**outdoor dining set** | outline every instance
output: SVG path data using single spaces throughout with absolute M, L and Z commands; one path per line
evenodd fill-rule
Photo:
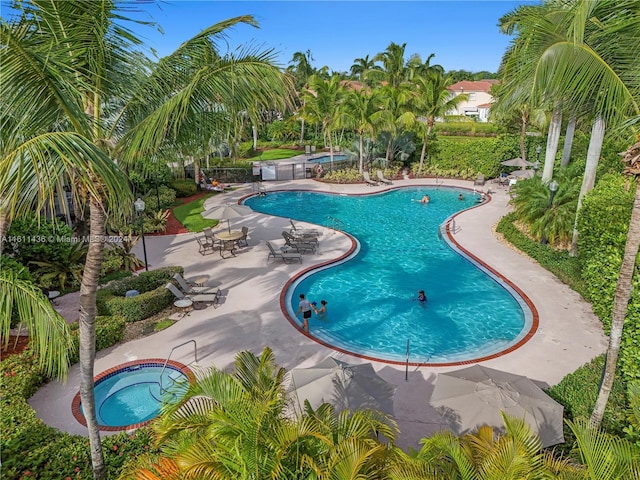
M 236 255 L 236 249 L 243 247 L 248 246 L 247 238 L 249 231 L 248 227 L 244 226 L 239 230 L 225 230 L 213 231 L 211 227 L 207 227 L 203 230 L 202 235 L 195 235 L 199 246 L 199 253 L 204 255 L 218 251 L 222 258 L 228 258 Z

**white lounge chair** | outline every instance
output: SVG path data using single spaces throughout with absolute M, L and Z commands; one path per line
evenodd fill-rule
M 271 243 L 267 241 L 266 243 L 268 247 L 270 252 L 268 256 L 267 261 L 273 257 L 274 259 L 278 258 L 282 259 L 286 263 L 290 263 L 295 260 L 299 260 L 302 264 L 302 255 L 297 252 L 279 252 L 275 250 Z
M 182 292 L 172 283 L 169 283 L 164 286 L 173 293 L 177 300 L 189 299 L 193 302 L 216 303 L 218 299 L 218 294 L 191 294 L 187 295 Z
M 297 238 L 285 231 L 283 231 L 282 234 L 286 245 L 299 252 L 302 253 L 306 251 L 310 251 L 315 254 L 318 243 L 317 239 L 308 240 Z
M 369 186 L 377 186 L 378 184 L 379 183 L 375 181 L 370 178 L 369 173 L 370 172 L 365 171 L 364 170 L 362 174 L 366 185 Z
M 377 174 L 378 180 L 383 183 L 387 185 L 390 185 L 394 183 L 392 181 L 385 178 L 382 171 L 378 169 Z
M 190 285 L 178 272 L 172 277 L 178 284 L 178 285 L 183 292 L 188 295 L 193 294 L 214 294 L 218 297 L 220 293 L 220 289 L 216 287 L 210 286 L 194 285 Z
M 308 237 L 314 237 L 316 238 L 322 235 L 322 232 L 316 229 L 306 229 L 298 227 L 295 224 L 291 219 L 289 219 L 291 226 L 290 233 L 295 236 Z

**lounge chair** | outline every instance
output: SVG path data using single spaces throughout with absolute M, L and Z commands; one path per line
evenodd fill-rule
M 306 229 L 298 227 L 295 224 L 291 219 L 289 219 L 291 226 L 290 233 L 295 236 L 306 237 L 314 237 L 316 238 L 322 235 L 322 232 L 316 229 Z
M 214 243 L 210 241 L 207 238 L 203 237 L 199 237 L 197 236 L 195 237 L 199 245 L 199 253 L 205 256 L 207 252 L 211 252 L 212 253 L 215 249 Z
M 213 294 L 219 296 L 220 292 L 219 288 L 211 286 L 189 285 L 187 281 L 177 272 L 172 278 L 178 283 L 178 285 L 183 292 L 188 295 L 191 294 Z
M 378 169 L 377 174 L 378 180 L 383 183 L 387 185 L 389 185 L 393 184 L 393 182 L 385 178 L 382 171 Z
M 369 172 L 365 171 L 364 170 L 362 174 L 366 185 L 369 186 L 377 186 L 378 184 L 378 182 L 372 180 L 369 175 Z
M 474 185 L 484 185 L 485 183 L 485 178 L 483 174 L 481 172 L 477 177 L 474 182 Z
M 267 261 L 271 258 L 277 259 L 278 258 L 282 259 L 285 263 L 291 263 L 295 260 L 299 260 L 302 264 L 302 255 L 297 252 L 279 252 L 275 250 L 271 243 L 267 241 L 266 243 L 270 251 L 268 256 Z
M 294 237 L 286 231 L 282 231 L 282 235 L 285 241 L 285 244 L 300 253 L 310 251 L 315 254 L 318 243 L 316 238 L 315 242 L 302 239 Z
M 216 303 L 218 300 L 218 294 L 191 294 L 187 295 L 182 292 L 172 283 L 169 283 L 164 286 L 173 293 L 177 300 L 189 299 L 193 302 Z

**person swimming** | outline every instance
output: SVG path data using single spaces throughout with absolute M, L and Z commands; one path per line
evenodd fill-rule
M 420 201 L 421 204 L 426 204 L 430 202 L 430 199 L 429 195 L 424 195 Z
M 417 301 L 420 302 L 427 302 L 427 298 L 425 293 L 424 290 L 420 290 L 418 293 Z

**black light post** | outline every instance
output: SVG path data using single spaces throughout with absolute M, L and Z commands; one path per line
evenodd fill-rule
M 143 214 L 146 205 L 144 201 L 139 197 L 134 203 L 135 210 L 137 211 L 140 219 L 141 237 L 142 237 L 143 251 L 144 256 L 145 270 L 148 271 L 148 265 L 145 240 L 143 224 Z
M 538 145 L 535 150 L 537 155 L 536 160 L 539 166 L 539 159 L 542 149 L 543 148 L 539 145 Z
M 536 162 L 534 162 L 533 167 L 532 167 L 534 171 L 534 176 L 538 176 L 537 175 L 540 165 L 539 161 L 536 160 Z
M 549 184 L 548 186 L 550 191 L 549 204 L 548 202 L 547 210 L 551 209 L 554 196 L 557 191 L 559 187 L 558 181 L 552 180 Z M 545 234 L 543 233 L 541 240 L 542 245 L 543 244 L 548 244 L 547 239 Z

